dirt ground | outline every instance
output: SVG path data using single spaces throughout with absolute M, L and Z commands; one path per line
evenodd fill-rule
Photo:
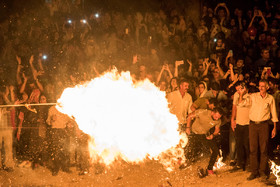
M 110 168 L 104 170 L 100 173 L 97 173 L 96 167 L 91 167 L 90 172 L 85 175 L 78 175 L 78 172 L 75 167 L 71 168 L 72 173 L 65 173 L 60 171 L 57 176 L 52 176 L 51 172 L 47 168 L 40 166 L 34 170 L 29 167 L 21 168 L 17 166 L 13 172 L 7 172 L 0 169 L 0 186 L 96 186 L 109 187 L 113 186 L 144 187 L 169 187 L 204 186 L 251 186 L 257 187 L 266 186 L 275 186 L 275 177 L 271 175 L 269 182 L 266 184 L 257 179 L 250 181 L 246 180 L 250 173 L 245 171 L 240 171 L 233 173 L 228 171 L 232 168 L 227 165 L 217 170 L 215 176 L 208 176 L 202 179 L 198 177 L 197 170 L 198 166 L 205 168 L 207 164 L 207 160 L 204 159 L 186 168 L 181 170 L 177 168 L 172 172 L 167 172 L 162 165 L 155 161 L 150 160 L 140 164 L 134 165 L 126 163 L 116 163 Z

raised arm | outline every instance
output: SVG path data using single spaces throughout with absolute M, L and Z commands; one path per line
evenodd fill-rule
M 165 69 L 168 73 L 171 80 L 173 78 L 173 74 L 172 74 L 168 65 L 169 64 L 166 64 Z
M 39 81 L 37 77 L 36 77 L 35 81 L 40 91 L 43 92 L 44 90 L 43 86 Z
M 44 69 L 42 63 L 42 53 L 39 54 L 38 63 L 39 69 L 40 71 L 44 71 Z
M 221 77 L 224 77 L 224 73 L 225 74 L 221 67 L 220 66 L 220 60 L 218 56 L 216 59 L 215 59 L 217 63 L 217 67 L 219 71 Z
M 254 14 L 249 25 L 248 26 L 249 29 L 253 24 L 254 20 L 256 16 L 256 14 L 254 10 Z
M 159 74 L 156 81 L 156 85 L 158 85 L 160 80 L 162 76 L 162 74 L 165 69 L 165 65 L 163 65 Z
M 230 74 L 230 69 L 224 74 L 223 79 L 226 79 Z
M 237 77 L 234 73 L 233 69 L 233 65 L 231 64 L 229 64 L 230 73 L 231 79 L 233 82 L 237 79 Z
M 31 68 L 34 80 L 37 78 L 37 71 L 34 66 L 33 64 L 34 60 L 34 55 L 31 55 L 30 59 L 29 60 L 30 68 Z
M 178 67 L 183 64 L 184 64 L 184 61 L 182 60 L 180 61 L 175 61 L 175 68 L 174 77 L 178 77 Z
M 265 18 L 260 10 L 259 11 L 259 16 L 261 17 L 264 24 L 264 31 L 267 31 L 268 27 L 268 25 Z
M 188 75 L 191 76 L 192 76 L 192 62 L 191 61 L 187 59 L 187 63 L 189 64 Z
M 206 61 L 206 63 L 205 61 L 206 67 L 202 75 L 202 77 L 207 75 L 208 73 L 209 68 L 211 63 L 210 61 Z
M 234 57 L 233 56 L 232 52 L 229 51 L 226 57 L 225 62 L 225 66 L 228 67 L 229 67 L 229 62 L 228 62 L 230 57 Z
M 8 86 L 6 86 L 6 89 L 4 93 L 2 93 L 3 97 L 4 100 L 6 104 L 12 104 L 10 98 L 9 100 L 9 95 L 10 91 Z
M 28 78 L 24 75 L 26 74 L 22 73 L 23 79 L 24 80 L 21 86 L 20 91 L 21 94 L 24 93 L 26 85 Z
M 235 131 L 236 125 L 236 117 L 237 107 L 234 103 L 232 107 L 231 123 L 231 127 L 233 131 Z
M 16 76 L 17 84 L 20 85 L 22 84 L 22 80 L 20 75 L 22 67 L 21 62 L 21 58 L 16 55 L 16 58 L 18 63 Z

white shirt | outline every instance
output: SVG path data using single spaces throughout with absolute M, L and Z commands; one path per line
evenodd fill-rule
M 275 101 L 272 95 L 266 93 L 266 95 L 263 99 L 262 96 L 261 97 L 260 92 L 256 93 L 251 94 L 250 98 L 251 108 L 250 106 L 249 116 L 250 120 L 255 121 L 263 121 L 271 119 L 273 123 L 274 122 L 278 122 L 278 119 L 276 111 Z
M 176 115 L 180 124 L 186 123 L 186 119 L 187 115 L 188 114 L 192 112 L 190 108 L 193 102 L 192 103 L 192 98 L 190 94 L 186 93 L 185 94 L 183 98 L 179 90 L 177 90 L 168 94 L 168 99 L 170 111 L 171 113 Z
M 239 104 L 239 99 L 240 95 L 236 92 L 234 95 L 233 100 L 233 105 L 236 105 L 237 110 L 236 113 L 236 123 L 239 125 L 249 125 L 250 121 L 249 117 L 249 113 L 250 107 L 249 102 L 246 104 Z M 244 100 L 248 100 L 250 96 L 247 92 L 243 97 Z

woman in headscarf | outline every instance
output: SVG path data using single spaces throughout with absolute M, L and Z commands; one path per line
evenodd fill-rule
M 203 81 L 200 81 L 197 86 L 195 90 L 196 99 L 203 97 L 204 97 L 205 93 L 208 91 L 207 87 L 207 83 Z

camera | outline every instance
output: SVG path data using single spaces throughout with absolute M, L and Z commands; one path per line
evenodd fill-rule
M 73 20 L 69 19 L 66 21 L 70 24 L 72 24 L 72 21 Z
M 95 15 L 95 18 L 99 18 L 99 14 L 97 12 Z
M 215 39 L 212 41 L 217 42 L 217 38 L 213 38 Z

